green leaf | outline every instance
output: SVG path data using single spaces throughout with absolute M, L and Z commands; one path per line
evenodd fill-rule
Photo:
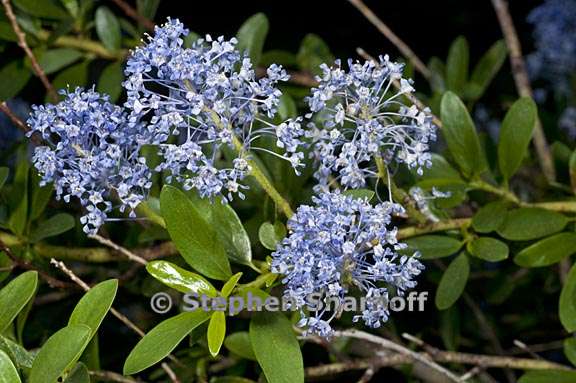
M 251 360 L 256 360 L 256 357 L 252 348 L 250 341 L 249 332 L 236 332 L 226 337 L 224 341 L 224 345 L 229 351 L 242 357 L 243 358 Z
M 548 266 L 559 262 L 563 259 L 575 253 L 576 253 L 576 233 L 565 232 L 554 235 L 539 241 L 525 248 L 516 255 L 513 261 L 520 266 L 525 267 L 539 267 Z
M 17 368 L 22 369 L 30 369 L 32 366 L 34 358 L 34 355 L 15 342 L 10 339 L 0 335 L 0 350 L 4 351 L 10 358 L 15 364 Z
M 52 196 L 54 189 L 52 183 L 44 186 L 40 186 L 41 177 L 35 169 L 32 173 L 32 197 L 30 209 L 30 220 L 34 220 L 38 218 L 44 211 Z
M 36 356 L 33 363 L 29 378 L 28 383 L 36 383 L 57 382 L 61 376 L 69 371 L 80 357 L 91 337 L 91 331 L 89 327 L 81 324 L 66 326 L 52 335 L 44 344 Z
M 224 285 L 221 290 L 221 294 L 224 298 L 228 297 L 236 286 L 242 275 L 241 271 L 230 278 Z
M 271 312 L 264 311 L 260 312 L 256 312 L 250 323 L 249 330 L 250 340 L 257 360 L 263 371 L 266 378 L 269 383 L 299 383 L 304 382 L 304 373 L 302 356 L 299 344 L 293 331 L 291 322 L 280 312 Z
M 576 194 L 576 150 L 573 151 L 571 155 L 569 161 L 569 172 L 571 187 L 574 194 Z
M 8 355 L 4 352 L 0 350 L 0 383 L 20 383 L 21 381 L 17 371 L 11 360 Z
M 203 294 L 214 297 L 218 294 L 217 290 L 206 279 L 199 275 L 181 268 L 176 265 L 166 261 L 159 260 L 150 262 L 146 265 L 147 271 L 156 279 L 168 286 L 178 291 L 185 293 L 195 292 L 199 295 Z
M 286 230 L 284 226 L 281 222 L 277 222 L 273 224 L 269 222 L 264 222 L 260 227 L 258 233 L 259 239 L 261 243 L 266 249 L 271 250 L 276 250 L 277 245 L 286 235 Z
M 0 311 L 0 333 L 2 333 L 13 321 L 21 310 L 25 307 L 36 291 L 38 280 L 38 275 L 36 271 L 29 271 L 22 274 L 13 280 L 0 290 L 0 307 L 2 308 Z
M 238 41 L 237 48 L 240 52 L 247 52 L 254 66 L 259 64 L 263 49 L 264 44 L 269 28 L 269 22 L 265 14 L 261 13 L 257 13 L 246 20 L 237 32 L 237 37 Z
M 99 6 L 95 13 L 95 24 L 97 35 L 107 49 L 113 52 L 121 48 L 121 32 L 120 25 L 117 18 L 111 10 L 105 6 Z
M 452 261 L 442 276 L 440 283 L 436 292 L 435 301 L 436 307 L 440 310 L 444 310 L 452 306 L 459 298 L 463 292 L 469 276 L 470 268 L 468 259 L 466 254 L 462 253 Z
M 71 90 L 78 86 L 85 86 L 87 82 L 88 78 L 88 69 L 89 61 L 85 60 L 77 64 L 71 66 L 62 71 L 55 77 L 53 81 L 53 85 L 55 89 L 63 89 L 69 87 Z
M 137 0 L 137 8 L 138 12 L 149 19 L 154 19 L 155 16 L 159 5 L 160 4 L 160 0 Z
M 559 315 L 561 323 L 568 332 L 576 332 L 576 265 L 573 265 L 568 275 L 566 282 L 563 287 L 561 292 L 559 304 Z
M 75 218 L 69 214 L 65 213 L 59 213 L 40 223 L 36 229 L 31 232 L 30 238 L 31 242 L 37 242 L 43 239 L 51 237 L 56 236 L 69 230 L 73 228 L 75 224 Z
M 18 159 L 19 163 L 17 166 L 14 179 L 14 183 L 12 193 L 16 201 L 14 210 L 12 212 L 9 221 L 9 226 L 13 232 L 20 236 L 24 234 L 26 227 L 29 207 L 28 202 L 29 167 L 30 165 L 27 159 L 27 154 L 24 148 L 18 152 Z
M 19 9 L 32 16 L 53 19 L 63 19 L 68 17 L 68 13 L 64 9 L 60 7 L 56 1 L 50 0 L 44 0 L 40 1 L 36 0 L 13 0 L 14 5 Z
M 99 78 L 97 86 L 97 91 L 102 93 L 109 94 L 111 102 L 116 102 L 120 96 L 122 92 L 122 88 L 121 84 L 124 78 L 123 71 L 123 61 L 116 61 L 106 66 L 102 72 Z
M 503 242 L 493 238 L 487 237 L 481 237 L 474 240 L 467 245 L 467 249 L 470 254 L 478 258 L 491 262 L 498 262 L 507 259 L 509 254 L 509 249 L 507 245 Z
M 302 41 L 297 56 L 297 63 L 301 69 L 317 74 L 321 73 L 320 65 L 324 63 L 331 65 L 335 60 L 328 46 L 321 37 L 315 34 L 307 34 Z
M 528 97 L 523 97 L 514 103 L 506 115 L 501 126 L 500 130 L 498 146 L 498 158 L 500 171 L 505 179 L 509 179 L 518 169 L 523 159 L 526 155 L 535 125 L 537 117 L 537 109 L 533 100 Z
M 5 183 L 6 179 L 7 180 L 9 173 L 9 168 L 5 167 L 0 167 L 0 189 L 2 188 Z
M 224 312 L 220 311 L 217 311 L 212 314 L 208 327 L 207 334 L 208 346 L 210 353 L 213 357 L 217 356 L 223 343 L 226 331 L 226 321 Z
M 95 335 L 104 318 L 110 309 L 117 293 L 118 283 L 117 279 L 111 279 L 100 283 L 90 289 L 80 300 L 70 316 L 68 324 L 71 325 L 82 324 L 88 326 L 91 330 L 91 338 Z
M 474 84 L 476 89 L 477 89 L 475 93 L 471 98 L 475 100 L 480 98 L 484 93 L 494 78 L 501 68 L 507 57 L 507 50 L 505 42 L 503 40 L 499 40 L 491 46 L 478 62 L 474 68 L 470 79 L 472 84 Z
M 73 18 L 74 18 L 78 17 L 80 8 L 77 0 L 59 0 L 62 4 L 68 11 Z
M 75 62 L 83 56 L 83 53 L 77 50 L 69 48 L 58 48 L 49 50 L 41 54 L 38 58 L 38 62 L 46 74 L 50 74 L 58 71 L 71 64 Z
M 25 87 L 31 77 L 31 70 L 25 66 L 22 60 L 14 60 L 9 63 L 0 69 L 0 78 L 5 79 L 10 79 L 10 81 L 3 81 L 3 85 L 0 88 L 0 103 L 14 97 Z
M 504 238 L 509 240 L 518 241 L 530 240 L 539 238 L 553 234 L 562 230 L 568 222 L 567 218 L 561 214 L 553 211 L 537 208 L 522 208 L 510 211 L 506 215 L 503 224 L 497 230 L 498 234 Z
M 544 370 L 542 371 L 532 371 L 528 372 L 521 377 L 518 381 L 518 383 L 572 383 L 576 382 L 576 372 L 572 371 L 554 370 Z
M 441 116 L 443 124 L 442 132 L 450 152 L 455 161 L 463 173 L 467 177 L 473 177 L 478 175 L 486 169 L 486 160 L 473 122 L 466 108 L 457 95 L 451 92 L 446 92 L 441 101 Z
M 488 233 L 497 230 L 503 223 L 506 217 L 507 205 L 505 201 L 495 201 L 487 204 L 480 208 L 473 216 L 471 225 L 476 232 L 481 233 Z
M 185 194 L 172 186 L 163 186 L 160 199 L 162 215 L 166 222 L 167 229 L 176 247 L 188 264 L 203 274 L 211 278 L 221 280 L 227 280 L 231 275 L 230 265 L 226 256 L 225 250 L 219 239 L 217 232 L 208 223 L 194 207 Z
M 70 373 L 69 377 L 65 381 L 65 383 L 91 383 L 89 372 L 87 368 L 83 363 L 79 362 L 75 366 Z
M 341 194 L 348 196 L 351 196 L 356 199 L 366 199 L 369 201 L 374 197 L 375 193 L 374 191 L 366 189 L 350 189 L 345 191 Z
M 466 40 L 462 35 L 454 40 L 449 50 L 446 65 L 446 83 L 448 90 L 458 93 L 462 92 L 468 79 L 469 53 L 469 48 Z
M 575 366 L 576 366 L 576 338 L 572 337 L 564 340 L 563 345 L 564 355 L 565 353 L 566 358 Z
M 209 313 L 200 310 L 189 312 L 184 312 L 162 322 L 155 327 L 142 338 L 131 352 L 125 362 L 123 371 L 125 375 L 131 375 L 139 372 L 159 362 L 173 351 L 176 347 L 190 332 L 203 323 L 210 317 Z
M 422 259 L 434 259 L 449 256 L 459 251 L 463 243 L 456 239 L 450 237 L 438 235 L 426 235 L 412 238 L 403 241 L 408 245 L 406 252 L 420 251 Z

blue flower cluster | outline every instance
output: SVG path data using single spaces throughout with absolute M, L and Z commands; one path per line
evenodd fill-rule
M 86 233 L 95 233 L 107 218 L 107 214 L 114 208 L 112 200 L 118 200 L 120 211 L 128 210 L 133 217 L 135 207 L 146 197 L 151 185 L 151 173 L 139 151 L 141 146 L 136 138 L 142 127 L 139 123 L 128 122 L 128 117 L 123 109 L 110 103 L 107 96 L 103 96 L 92 90 L 77 88 L 74 92 L 62 91 L 65 99 L 57 105 L 34 106 L 28 123 L 31 127 L 30 134 L 39 133 L 46 145 L 36 147 L 32 161 L 42 177 L 42 184 L 54 182 L 57 198 L 62 198 L 68 203 L 71 197 L 77 197 L 88 212 L 81 218 Z
M 424 269 L 416 254 L 409 256 L 397 254 L 407 246 L 397 241 L 397 229 L 391 225 L 393 215 L 403 212 L 403 207 L 387 201 L 372 207 L 366 199 L 358 199 L 335 192 L 313 196 L 314 206 L 301 205 L 288 223 L 289 235 L 278 246 L 277 250 L 272 254 L 272 271 L 284 275 L 283 282 L 286 286 L 285 298 L 301 311 L 302 318 L 298 325 L 306 328 L 308 332 L 323 336 L 331 336 L 330 321 L 337 316 L 339 311 L 328 312 L 326 305 L 322 311 L 310 303 L 312 294 L 320 294 L 325 302 L 335 300 L 343 303 L 345 296 L 353 290 L 361 291 L 367 301 L 362 313 L 354 317 L 354 321 L 362 320 L 369 327 L 380 327 L 388 318 L 389 313 L 387 303 L 389 294 L 402 294 L 416 285 L 414 278 Z
M 223 194 L 225 199 L 231 199 L 233 192 L 244 198 L 239 189 L 243 187 L 240 183 L 250 169 L 247 161 L 250 150 L 268 150 L 255 146 L 254 142 L 264 135 L 276 137 L 277 145 L 285 151 L 285 155 L 269 152 L 287 160 L 297 169 L 301 164 L 303 154 L 300 150 L 304 133 L 300 125 L 300 120 L 291 120 L 277 126 L 268 121 L 275 116 L 281 93 L 277 87 L 278 81 L 286 81 L 289 77 L 283 68 L 275 64 L 268 68 L 265 77 L 257 79 L 250 59 L 236 50 L 237 40 L 213 39 L 209 36 L 196 41 L 191 48 L 184 47 L 184 39 L 189 32 L 179 20 L 169 20 L 164 26 L 156 28 L 155 37 L 150 37 L 148 43 L 136 49 L 128 61 L 126 71 L 127 79 L 124 84 L 128 98 L 125 106 L 131 110 L 131 119 L 138 121 L 145 119 L 149 122 L 144 133 L 148 142 L 160 146 L 160 153 L 164 160 L 156 170 L 169 172 L 168 183 L 174 178 L 187 189 L 197 189 L 200 195 L 206 197 Z M 226 147 L 236 150 L 239 154 L 232 162 L 232 168 L 217 167 L 216 162 L 221 149 Z
M 320 85 L 312 90 L 312 95 L 307 99 L 311 112 L 308 116 L 315 119 L 319 125 L 311 123 L 309 134 L 312 138 L 314 147 L 313 152 L 319 166 L 315 174 L 319 182 L 318 189 L 327 191 L 331 176 L 345 188 L 357 188 L 365 186 L 368 178 L 375 177 L 377 173 L 374 159 L 380 157 L 387 166 L 395 162 L 404 164 L 421 172 L 423 167 L 431 166 L 431 157 L 429 151 L 429 142 L 435 139 L 435 129 L 428 110 L 421 111 L 414 105 L 408 106 L 403 103 L 403 96 L 414 92 L 411 81 L 402 78 L 403 65 L 389 61 L 388 56 L 380 57 L 379 63 L 368 61 L 363 63 L 348 61 L 348 71 L 343 70 L 338 60 L 332 69 L 325 64 L 321 66 L 323 73 L 317 79 Z M 394 85 L 394 81 L 400 86 L 398 91 Z
M 570 78 L 576 70 L 576 41 L 574 37 L 576 33 L 576 0 L 546 0 L 543 4 L 535 8 L 529 15 L 527 20 L 534 26 L 533 34 L 536 51 L 528 56 L 528 66 L 532 76 L 536 78 L 542 78 L 551 82 L 554 86 L 556 91 L 562 94 L 570 92 Z

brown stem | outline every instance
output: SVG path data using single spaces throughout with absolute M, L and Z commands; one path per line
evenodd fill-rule
M 427 79 L 431 79 L 431 74 L 429 70 L 426 66 L 405 42 L 400 39 L 377 15 L 360 0 L 347 0 L 353 5 L 389 40 L 392 44 L 396 46 L 401 53 L 410 61 L 416 70 L 417 70 Z
M 112 0 L 118 7 L 122 9 L 125 14 L 135 20 L 141 24 L 147 29 L 151 31 L 154 30 L 155 24 L 154 22 L 137 12 L 138 11 L 123 0 Z
M 54 88 L 48 79 L 44 71 L 36 59 L 32 51 L 29 47 L 26 41 L 26 35 L 21 29 L 14 13 L 9 0 L 2 0 L 2 3 L 5 9 L 6 15 L 9 20 L 13 30 L 17 37 L 18 43 L 30 60 L 33 70 L 40 79 L 46 89 L 49 96 L 53 102 L 58 102 L 58 96 Z
M 532 97 L 533 94 L 523 56 L 519 39 L 511 16 L 508 7 L 507 1 L 503 0 L 492 0 L 493 7 L 495 11 L 508 48 L 511 67 L 517 90 L 520 96 Z M 556 178 L 556 174 L 553 160 L 543 129 L 540 119 L 538 117 L 533 136 L 535 146 L 542 170 L 549 183 L 554 182 Z

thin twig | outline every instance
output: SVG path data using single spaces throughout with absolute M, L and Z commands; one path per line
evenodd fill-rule
M 453 382 L 462 383 L 461 379 L 453 373 L 420 353 L 415 352 L 401 345 L 384 338 L 379 337 L 375 335 L 361 331 L 350 329 L 352 330 L 338 331 L 335 334 L 336 337 L 348 337 L 363 340 L 380 346 L 385 349 L 394 351 L 409 357 L 413 360 L 424 364 L 442 375 Z
M 89 375 L 93 376 L 97 378 L 120 383 L 135 383 L 139 382 L 139 381 L 129 377 L 126 377 L 120 374 L 110 371 L 89 371 Z
M 83 290 L 88 291 L 90 290 L 90 287 L 62 262 L 52 258 L 50 263 L 67 275 L 72 281 L 80 286 Z M 124 315 L 119 312 L 115 309 L 111 307 L 110 311 L 113 315 L 141 337 L 144 337 L 145 333 L 135 324 L 131 321 Z M 161 366 L 170 378 L 173 383 L 179 383 L 179 380 L 169 365 L 162 363 Z
M 120 8 L 121 8 L 126 15 L 137 21 L 141 24 L 147 29 L 151 31 L 154 30 L 155 24 L 153 21 L 138 13 L 136 9 L 135 9 L 123 0 L 111 0 Z
M 146 265 L 148 263 L 146 260 L 123 247 L 116 244 L 112 241 L 97 234 L 92 234 L 94 235 L 90 235 L 90 238 L 94 239 L 100 243 L 113 249 L 127 257 L 129 259 L 142 265 Z
M 504 0 L 492 0 L 493 7 L 495 11 L 507 45 L 510 59 L 511 67 L 517 90 L 520 96 L 532 97 L 533 93 L 523 57 L 520 42 L 511 16 L 509 11 L 507 2 Z M 554 182 L 556 178 L 556 174 L 553 160 L 543 129 L 540 119 L 537 118 L 533 136 L 535 146 L 542 170 L 549 183 Z
M 53 102 L 58 102 L 58 96 L 54 88 L 48 79 L 44 71 L 36 59 L 32 51 L 29 47 L 26 41 L 26 36 L 20 27 L 12 8 L 9 0 L 2 0 L 2 3 L 5 9 L 6 15 L 10 22 L 18 41 L 18 45 L 22 48 L 30 60 L 33 70 L 40 79 L 46 89 L 49 96 Z
M 405 42 L 400 39 L 377 15 L 360 0 L 347 0 L 353 5 L 389 40 L 392 44 L 396 46 L 401 53 L 410 61 L 416 70 L 417 70 L 427 79 L 431 79 L 431 74 L 429 70 L 426 66 Z

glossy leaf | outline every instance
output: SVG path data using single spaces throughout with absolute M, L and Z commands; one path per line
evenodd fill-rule
M 74 217 L 69 214 L 65 213 L 59 213 L 42 222 L 31 232 L 30 237 L 31 242 L 37 242 L 46 238 L 56 236 L 65 232 L 71 229 L 75 226 L 75 221 Z
M 421 254 L 422 259 L 431 259 L 449 256 L 459 251 L 463 243 L 459 240 L 450 237 L 439 235 L 425 235 L 403 240 L 408 246 L 407 252 L 411 253 L 418 250 Z
M 0 383 L 20 383 L 21 381 L 17 371 L 11 360 L 7 354 L 0 349 Z
M 510 211 L 506 215 L 503 224 L 497 230 L 498 234 L 504 238 L 509 240 L 518 241 L 530 240 L 539 238 L 559 232 L 565 227 L 568 222 L 567 218 L 561 214 L 553 211 L 536 208 L 522 208 Z
M 117 279 L 112 279 L 100 283 L 90 289 L 80 300 L 75 307 L 69 319 L 68 325 L 82 324 L 88 326 L 91 330 L 91 338 L 95 335 L 104 318 L 110 309 L 117 293 L 118 283 Z
M 297 56 L 297 63 L 301 69 L 317 74 L 321 73 L 320 65 L 323 63 L 330 65 L 334 62 L 334 58 L 328 46 L 322 39 L 322 38 L 315 34 L 307 34 L 302 41 Z
M 87 82 L 88 78 L 88 68 L 89 62 L 85 60 L 79 63 L 73 65 L 67 68 L 62 71 L 55 77 L 53 81 L 53 85 L 55 89 L 63 89 L 68 88 L 73 89 L 78 86 L 85 86 Z
M 65 381 L 65 383 L 89 383 L 91 382 L 89 372 L 86 366 L 82 363 L 77 363 L 75 367 L 73 368 L 68 377 Z
M 452 261 L 444 273 L 436 292 L 435 301 L 436 307 L 440 310 L 444 310 L 452 306 L 459 298 L 463 292 L 469 276 L 470 268 L 468 258 L 464 252 Z
M 456 38 L 450 47 L 446 63 L 446 83 L 448 90 L 458 93 L 463 90 L 468 78 L 469 54 L 469 48 L 466 39 L 462 36 Z
M 266 378 L 269 383 L 304 383 L 304 376 L 303 361 L 300 347 L 293 330 L 291 322 L 280 312 L 272 312 L 263 311 L 255 313 L 250 323 L 249 334 L 251 343 L 257 360 L 263 371 Z
M 13 0 L 15 6 L 19 9 L 27 13 L 32 16 L 53 19 L 63 19 L 68 17 L 68 13 L 63 8 L 59 6 L 57 1 L 53 0 L 44 0 L 40 1 L 36 0 Z
M 442 99 L 441 106 L 441 116 L 443 124 L 442 132 L 448 146 L 450 152 L 455 161 L 465 176 L 472 177 L 482 173 L 486 168 L 486 160 L 473 122 L 465 106 L 455 93 L 450 92 L 446 92 Z
M 208 346 L 210 353 L 213 357 L 217 356 L 223 343 L 226 332 L 226 321 L 224 312 L 220 311 L 217 311 L 212 314 L 208 327 L 207 334 Z
M 34 359 L 29 378 L 28 383 L 36 383 L 57 382 L 61 376 L 71 370 L 74 364 L 78 360 L 89 341 L 91 336 L 91 330 L 87 325 L 77 324 L 65 327 L 53 334 L 44 344 Z
M 507 204 L 502 201 L 494 201 L 482 206 L 473 216 L 471 225 L 476 232 L 483 233 L 488 233 L 497 230 L 503 223 L 506 216 Z
M 284 238 L 286 234 L 286 230 L 284 226 L 281 222 L 277 222 L 273 224 L 269 222 L 264 222 L 260 227 L 258 233 L 259 239 L 261 243 L 266 249 L 275 251 L 278 243 Z
M 5 81 L 0 89 L 0 102 L 5 101 L 17 95 L 26 85 L 31 77 L 31 72 L 29 68 L 27 68 L 21 60 L 15 60 L 0 68 L 0 78 L 5 79 L 10 79 L 10 81 Z
M 213 279 L 226 280 L 231 276 L 231 269 L 224 249 L 215 230 L 198 212 L 184 193 L 171 186 L 164 186 L 161 193 L 161 210 L 169 233 L 177 248 L 188 264 L 201 273 Z
M 221 294 L 224 298 L 228 297 L 236 286 L 242 275 L 241 271 L 230 278 L 224 285 L 221 290 Z
M 120 25 L 117 18 L 111 10 L 105 6 L 101 6 L 96 10 L 95 17 L 95 24 L 97 35 L 107 49 L 113 51 L 118 50 L 121 46 L 121 32 Z
M 9 221 L 9 226 L 14 233 L 18 235 L 23 235 L 25 230 L 28 219 L 29 203 L 28 192 L 29 194 L 29 169 L 30 165 L 27 159 L 27 155 L 25 150 L 20 150 L 18 154 L 18 159 L 19 163 L 16 168 L 12 192 L 14 199 L 15 207 L 11 214 Z
M 31 175 L 32 176 L 32 180 L 30 210 L 30 220 L 34 220 L 41 216 L 50 200 L 53 194 L 54 188 L 52 184 L 49 184 L 44 186 L 40 186 L 41 176 L 34 170 Z
M 0 307 L 2 308 L 0 311 L 0 333 L 2 333 L 13 321 L 21 310 L 26 306 L 29 301 L 35 294 L 38 282 L 38 275 L 36 271 L 29 271 L 20 275 L 5 286 L 0 291 Z
M 75 62 L 80 59 L 83 55 L 83 53 L 75 49 L 67 48 L 55 48 L 47 51 L 38 56 L 38 62 L 46 74 L 51 74 L 58 71 Z
M 520 266 L 525 267 L 539 267 L 548 266 L 559 262 L 563 259 L 575 253 L 576 253 L 576 233 L 564 232 L 548 237 L 533 244 L 525 248 L 516 255 L 513 261 Z
M 12 340 L 1 335 L 0 336 L 0 350 L 4 351 L 10 358 L 18 369 L 31 369 L 34 359 L 34 355 L 30 352 L 25 349 L 20 345 Z
M 155 327 L 142 338 L 131 352 L 125 362 L 124 367 L 124 375 L 129 375 L 137 373 L 159 362 L 173 351 L 180 342 L 195 328 L 206 321 L 210 317 L 209 313 L 199 310 L 189 312 L 185 312 L 164 321 Z
M 264 44 L 269 28 L 269 21 L 265 14 L 261 13 L 257 13 L 246 20 L 240 28 L 237 34 L 238 43 L 237 47 L 240 52 L 247 52 L 252 61 L 253 65 L 257 65 L 260 61 Z
M 509 248 L 505 243 L 494 238 L 486 237 L 481 237 L 474 240 L 467 245 L 467 249 L 470 254 L 478 258 L 491 262 L 498 262 L 507 259 L 509 254 Z
M 573 265 L 569 273 L 560 295 L 559 308 L 559 315 L 561 323 L 568 332 L 576 332 L 576 265 Z
M 167 286 L 184 293 L 196 293 L 199 295 L 206 294 L 204 295 L 215 297 L 218 293 L 214 286 L 204 278 L 198 274 L 183 269 L 176 265 L 166 261 L 160 260 L 149 262 L 146 266 L 148 273 Z
M 224 345 L 229 351 L 242 357 L 243 358 L 251 360 L 257 360 L 255 355 L 250 341 L 250 337 L 248 332 L 237 332 L 227 336 L 224 341 Z
M 469 81 L 474 85 L 474 94 L 470 96 L 473 99 L 478 99 L 483 95 L 487 88 L 501 68 L 505 61 L 507 56 L 507 50 L 505 42 L 503 40 L 499 40 L 492 45 L 484 55 L 483 55 L 474 68 Z
M 498 146 L 498 158 L 500 171 L 505 179 L 509 179 L 519 168 L 523 159 L 526 155 L 529 144 L 531 140 L 537 117 L 537 112 L 536 105 L 532 99 L 528 97 L 523 97 L 514 103 L 506 115 L 501 125 Z

